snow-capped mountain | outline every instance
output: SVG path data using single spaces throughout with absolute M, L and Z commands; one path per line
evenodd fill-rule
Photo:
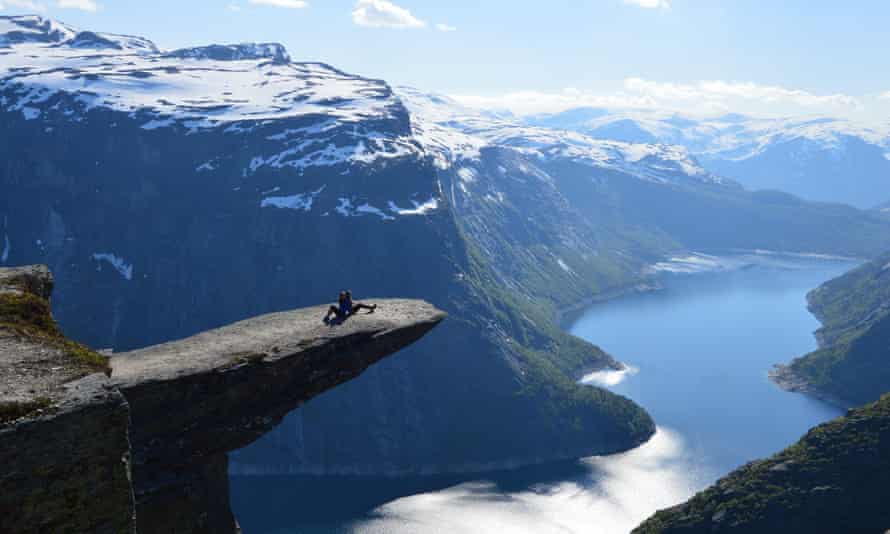
M 414 122 L 420 124 L 416 129 L 417 136 L 428 147 L 447 156 L 468 157 L 478 153 L 481 146 L 496 146 L 512 148 L 539 161 L 570 160 L 597 168 L 620 171 L 639 178 L 667 183 L 672 181 L 688 179 L 701 182 L 720 183 L 721 178 L 704 170 L 684 147 L 676 145 L 634 143 L 597 139 L 574 131 L 530 126 L 517 121 L 470 109 L 445 96 L 425 93 L 412 88 L 400 87 L 396 91 L 410 111 Z M 456 154 L 448 153 L 453 147 L 459 147 Z
M 831 118 L 804 118 L 760 119 L 734 114 L 708 119 L 696 119 L 668 112 L 650 111 L 612 112 L 582 108 L 551 115 L 534 116 L 526 119 L 527 124 L 556 125 L 600 139 L 612 139 L 635 143 L 666 143 L 685 147 L 710 171 L 732 178 L 751 188 L 783 190 L 813 200 L 844 202 L 864 208 L 872 207 L 877 199 L 890 197 L 890 121 L 883 127 L 867 126 L 847 120 Z
M 445 98 L 345 73 L 325 64 L 295 62 L 279 44 L 214 45 L 164 52 L 145 39 L 84 31 L 38 17 L 0 17 L 0 264 L 48 263 L 57 280 L 53 309 L 68 334 L 98 347 L 131 348 L 178 338 L 252 315 L 325 302 L 346 286 L 361 296 L 423 297 L 451 314 L 449 320 L 418 345 L 296 412 L 279 429 L 236 457 L 238 468 L 247 472 L 390 473 L 476 470 L 617 451 L 639 444 L 654 428 L 646 413 L 626 399 L 575 385 L 581 372 L 619 366 L 601 350 L 564 334 L 554 322 L 555 311 L 597 294 L 644 282 L 648 265 L 670 255 L 717 248 L 752 248 L 862 255 L 890 246 L 890 227 L 882 217 L 841 206 L 812 205 L 786 195 L 754 194 L 703 169 L 691 152 L 677 146 L 609 141 L 553 128 L 528 126 L 504 116 L 470 111 Z

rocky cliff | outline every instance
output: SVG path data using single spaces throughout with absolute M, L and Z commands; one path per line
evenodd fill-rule
M 368 366 L 421 338 L 444 318 L 444 314 L 425 302 L 406 300 L 381 300 L 376 314 L 355 316 L 340 324 L 322 324 L 324 306 L 257 317 L 179 341 L 106 358 L 59 335 L 47 305 L 53 282 L 45 266 L 0 270 L 0 380 L 4 385 L 0 402 L 0 458 L 6 468 L 0 480 L 0 530 L 7 532 L 129 532 L 136 526 L 139 532 L 234 532 L 237 527 L 228 506 L 227 452 L 247 445 L 279 423 L 283 416 L 310 398 L 362 373 Z

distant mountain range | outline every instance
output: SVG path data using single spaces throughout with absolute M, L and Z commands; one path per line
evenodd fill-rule
M 48 263 L 57 280 L 53 309 L 66 334 L 100 348 L 128 349 L 177 338 L 252 315 L 331 301 L 340 289 L 352 288 L 360 299 L 389 296 L 425 298 L 451 314 L 448 320 L 404 357 L 393 357 L 354 381 L 292 413 L 279 428 L 233 458 L 233 470 L 251 473 L 388 474 L 483 470 L 626 450 L 648 439 L 655 424 L 641 408 L 621 396 L 575 383 L 584 372 L 623 367 L 603 351 L 560 330 L 557 313 L 592 299 L 646 285 L 655 265 L 666 257 L 696 250 L 758 249 L 868 256 L 890 247 L 890 222 L 878 212 L 808 202 L 784 193 L 750 191 L 699 164 L 691 151 L 681 146 L 607 140 L 469 110 L 444 97 L 345 73 L 326 64 L 296 62 L 277 44 L 235 44 L 162 51 L 145 39 L 84 31 L 32 15 L 0 20 L 0 264 Z
M 733 114 L 710 119 L 697 119 L 673 113 L 654 111 L 612 112 L 600 109 L 580 108 L 554 114 L 532 116 L 525 119 L 526 124 L 575 131 L 597 138 L 637 143 L 662 143 L 683 146 L 711 172 L 734 179 L 750 189 L 772 189 L 788 192 L 810 200 L 847 203 L 862 208 L 872 208 L 882 199 L 890 198 L 890 122 L 881 127 L 869 127 L 834 118 L 778 119 L 760 119 Z

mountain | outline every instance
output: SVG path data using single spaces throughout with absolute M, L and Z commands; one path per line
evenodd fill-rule
M 851 411 L 845 416 L 812 429 L 796 444 L 768 459 L 753 462 L 735 471 L 683 504 L 657 513 L 633 531 L 637 534 L 708 533 L 865 532 L 884 532 L 890 523 L 890 510 L 886 505 L 886 490 L 890 469 L 890 394 L 874 403 Z
M 575 383 L 584 372 L 623 366 L 596 347 L 562 332 L 557 322 L 560 313 L 592 297 L 628 291 L 644 283 L 665 257 L 705 249 L 745 248 L 867 256 L 890 247 L 890 224 L 878 214 L 843 206 L 816 204 L 778 193 L 750 193 L 735 182 L 707 172 L 684 147 L 605 141 L 581 134 L 525 125 L 505 116 L 468 111 L 446 98 L 346 73 L 325 64 L 296 62 L 276 44 L 216 45 L 163 52 L 145 39 L 87 32 L 37 17 L 0 18 L 0 159 L 1 264 L 47 263 L 56 275 L 55 313 L 66 334 L 93 345 L 122 351 L 175 339 L 251 316 L 331 301 L 339 289 L 352 288 L 360 299 L 391 296 L 426 299 L 451 316 L 422 342 L 288 416 L 281 426 L 232 458 L 234 472 L 387 474 L 475 471 L 627 450 L 645 441 L 655 429 L 650 416 L 626 398 Z
M 817 288 L 808 297 L 810 308 L 823 324 L 817 333 L 820 349 L 793 361 L 788 367 L 779 367 L 775 373 L 777 381 L 786 387 L 849 403 L 859 404 L 873 401 L 890 390 L 890 254 L 886 254 Z
M 102 35 L 122 48 L 72 46 L 80 32 L 54 22 L 30 17 L 2 19 L 7 48 L 0 49 L 0 113 L 3 263 L 48 262 L 57 276 L 56 314 L 67 334 L 96 346 L 125 350 L 177 338 L 253 315 L 329 301 L 345 286 L 362 298 L 380 296 L 425 297 L 452 314 L 438 332 L 331 395 L 323 395 L 290 417 L 282 427 L 233 460 L 245 470 L 383 473 L 479 469 L 623 450 L 644 442 L 655 429 L 649 416 L 630 401 L 605 391 L 576 385 L 575 378 L 587 370 L 621 366 L 601 350 L 560 331 L 542 293 L 529 300 L 537 284 L 558 288 L 565 299 L 633 281 L 643 262 L 609 253 L 583 263 L 597 248 L 592 229 L 516 154 L 496 150 L 468 163 L 472 168 L 448 164 L 416 134 L 408 110 L 385 82 L 350 75 L 323 64 L 289 62 L 278 45 L 239 45 L 166 52 L 147 46 L 127 47 L 128 39 Z M 510 185 L 496 209 L 503 217 L 477 242 L 451 203 L 460 175 L 502 166 L 511 170 Z M 592 272 L 597 261 L 605 275 L 582 280 L 578 273 Z M 531 198 L 546 217 L 527 212 Z
M 614 112 L 608 113 L 598 109 L 581 108 L 557 114 L 531 117 L 525 121 L 532 125 L 552 124 L 596 138 L 638 143 L 664 143 L 684 146 L 710 171 L 737 180 L 750 189 L 768 189 L 784 191 L 810 200 L 847 203 L 862 208 L 873 207 L 875 198 L 890 197 L 890 127 L 868 127 L 844 120 L 829 118 L 775 119 L 757 119 L 735 114 L 706 119 L 692 118 L 673 113 L 653 111 Z

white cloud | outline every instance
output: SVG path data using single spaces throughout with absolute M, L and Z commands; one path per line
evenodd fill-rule
M 99 9 L 99 5 L 93 0 L 57 0 L 57 7 L 68 9 L 76 9 L 84 11 L 94 12 Z
M 519 115 L 525 115 L 539 113 L 557 112 L 579 107 L 616 108 L 642 108 L 655 106 L 656 102 L 653 98 L 647 96 L 618 94 L 614 95 L 603 95 L 584 92 L 574 88 L 567 88 L 559 92 L 523 91 L 517 91 L 501 95 L 483 96 L 462 94 L 450 95 L 454 99 L 467 106 L 479 109 L 508 110 Z
M 15 8 L 32 11 L 33 12 L 45 12 L 47 9 L 43 3 L 30 0 L 4 0 L 0 5 L 0 9 Z
M 681 112 L 694 115 L 714 115 L 731 111 L 755 115 L 774 116 L 793 114 L 829 114 L 835 116 L 850 116 L 868 111 L 875 112 L 874 102 L 890 102 L 890 91 L 880 96 L 880 100 L 859 98 L 844 94 L 818 94 L 803 90 L 745 82 L 733 82 L 710 80 L 689 83 L 659 82 L 636 77 L 626 79 L 612 90 L 592 91 L 571 87 L 558 91 L 543 91 L 527 90 L 484 96 L 469 94 L 452 95 L 456 100 L 470 107 L 493 110 L 508 110 L 519 115 L 558 112 L 573 108 L 586 107 L 613 109 L 651 109 Z
M 232 2 L 233 3 L 228 4 L 227 9 L 228 11 L 237 12 L 242 10 L 241 6 L 236 3 Z
M 266 5 L 270 6 L 294 9 L 299 9 L 308 7 L 308 2 L 301 0 L 248 0 L 250 4 L 261 5 Z
M 400 7 L 386 0 L 358 0 L 352 12 L 352 19 L 354 23 L 360 26 L 384 28 L 421 28 L 426 26 L 425 22 L 417 18 L 407 9 Z
M 884 100 L 890 100 L 890 91 L 885 91 L 878 96 L 879 99 Z
M 644 8 L 651 9 L 661 8 L 668 9 L 670 8 L 670 0 L 623 0 L 625 4 L 633 5 Z
M 625 89 L 633 92 L 647 95 L 664 100 L 726 100 L 737 99 L 757 101 L 770 104 L 791 104 L 804 107 L 816 107 L 823 106 L 856 108 L 861 105 L 857 98 L 843 94 L 819 95 L 803 90 L 757 84 L 752 82 L 730 82 L 719 80 L 707 80 L 689 84 L 666 83 L 651 81 L 640 78 L 628 78 L 624 84 Z
M 442 32 L 453 32 L 457 30 L 457 28 L 453 26 L 447 24 L 441 23 L 437 24 L 436 25 L 436 29 Z

